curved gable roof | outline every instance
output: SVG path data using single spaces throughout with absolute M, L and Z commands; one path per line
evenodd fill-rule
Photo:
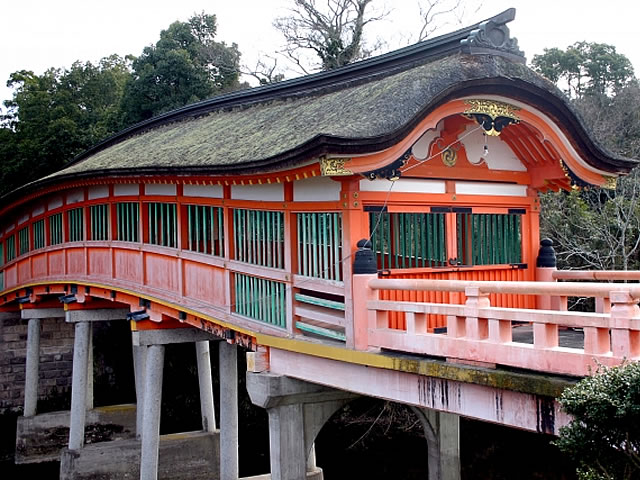
M 425 114 L 450 99 L 475 94 L 499 94 L 536 106 L 564 128 L 575 146 L 594 167 L 615 173 L 628 171 L 636 162 L 610 153 L 595 142 L 566 98 L 553 84 L 528 68 L 514 40 L 509 38 L 505 23 L 513 19 L 515 11 L 511 9 L 486 21 L 446 35 L 335 70 L 248 90 L 232 93 L 194 104 L 135 125 L 79 155 L 70 166 L 31 185 L 42 186 L 67 179 L 108 175 L 154 174 L 158 173 L 232 175 L 292 167 L 322 154 L 354 154 L 375 152 L 394 145 L 415 126 Z M 490 42 L 492 30 L 504 34 L 499 45 Z

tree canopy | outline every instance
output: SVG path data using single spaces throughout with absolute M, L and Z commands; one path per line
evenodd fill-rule
M 12 73 L 7 83 L 14 91 L 12 99 L 5 102 L 7 112 L 0 120 L 0 161 L 4 167 L 0 171 L 0 194 L 43 176 L 62 167 L 76 155 L 125 127 L 153 116 L 217 94 L 239 88 L 239 52 L 236 44 L 229 45 L 215 41 L 217 27 L 215 16 L 202 13 L 193 16 L 186 22 L 175 22 L 161 32 L 157 43 L 145 48 L 140 56 L 123 58 L 115 55 L 104 58 L 94 65 L 90 62 L 76 62 L 69 68 L 51 68 L 40 75 L 25 70 Z
M 573 420 L 568 426 L 561 428 L 556 445 L 575 460 L 578 465 L 578 476 L 584 480 L 626 480 L 640 477 L 640 363 L 632 362 L 622 366 L 609 368 L 600 367 L 594 376 L 587 377 L 574 386 L 565 390 L 560 398 L 560 402 L 564 410 L 573 416 Z
M 550 193 L 542 196 L 541 232 L 555 241 L 560 268 L 625 269 L 640 269 L 640 172 L 636 168 L 629 176 L 619 178 L 615 189 L 588 188 L 579 191 Z M 640 89 L 629 60 L 624 55 L 616 53 L 613 46 L 595 43 L 579 42 L 563 51 L 558 49 L 547 49 L 544 54 L 534 56 L 533 67 L 568 90 L 574 106 L 582 115 L 584 121 L 599 142 L 612 151 L 631 158 L 640 158 Z
M 146 47 L 140 56 L 133 61 L 131 78 L 126 87 L 122 104 L 124 124 L 133 124 L 165 112 L 212 96 L 239 88 L 239 69 L 240 53 L 235 43 L 229 46 L 215 40 L 217 28 L 215 15 L 201 13 L 192 17 L 186 22 L 176 21 L 160 33 L 160 38 L 156 44 Z
M 622 54 L 616 52 L 616 48 L 612 45 L 582 41 L 570 46 L 565 50 L 557 48 L 544 49 L 544 53 L 533 57 L 532 66 L 537 71 L 564 88 L 566 93 L 573 98 L 581 98 L 586 95 L 615 95 L 624 87 L 633 82 L 634 74 L 632 65 L 628 58 Z
M 0 191 L 4 192 L 62 167 L 64 163 L 83 150 L 116 132 L 120 127 L 120 104 L 129 73 L 127 60 L 115 55 L 103 59 L 97 64 L 76 62 L 68 69 L 50 69 L 40 76 L 30 71 L 20 71 L 12 73 L 7 85 L 15 89 L 13 99 L 5 102 L 7 112 L 2 119 L 0 157 L 3 167 L 0 173 Z

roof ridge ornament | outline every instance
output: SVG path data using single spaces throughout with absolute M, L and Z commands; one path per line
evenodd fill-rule
M 515 19 L 515 8 L 511 8 L 490 19 L 479 24 L 478 28 L 471 31 L 467 38 L 461 40 L 462 52 L 473 54 L 498 54 L 506 56 L 517 62 L 525 63 L 526 59 L 523 51 L 519 49 L 517 39 L 510 37 L 510 30 L 505 24 Z

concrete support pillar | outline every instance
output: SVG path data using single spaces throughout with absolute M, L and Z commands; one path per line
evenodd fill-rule
M 92 331 L 92 325 L 88 322 L 77 322 L 75 328 L 72 382 L 72 390 L 69 439 L 69 450 L 76 450 L 82 448 L 84 441 L 84 435 L 86 416 L 87 382 L 90 339 Z
M 307 472 L 312 472 L 316 470 L 317 469 L 316 460 L 315 443 L 313 443 L 307 459 Z
M 216 423 L 214 409 L 214 405 L 213 386 L 211 369 L 210 348 L 209 341 L 195 342 L 196 347 L 197 363 L 199 382 L 199 388 L 201 411 L 203 431 L 212 432 L 216 429 Z
M 133 352 L 134 372 L 136 396 L 136 438 L 140 439 L 142 435 L 142 431 L 144 410 L 144 392 L 145 378 L 146 364 L 147 346 L 133 345 Z
M 88 358 L 87 362 L 88 366 L 87 373 L 86 398 L 86 410 L 92 410 L 94 407 L 94 375 L 93 368 L 94 364 L 93 343 L 93 334 L 90 334 L 89 338 L 88 353 Z M 90 330 L 93 330 L 92 326 Z
M 357 396 L 350 393 L 278 375 L 247 372 L 247 389 L 253 403 L 267 409 L 269 420 L 271 471 L 271 480 L 302 480 L 306 478 L 307 471 L 318 470 L 315 464 L 314 442 L 317 435 L 324 424 L 337 410 Z
M 237 382 L 238 378 L 237 371 L 237 346 L 225 342 L 219 343 L 220 401 L 220 480 L 235 480 L 239 479 L 238 454 L 238 397 Z
M 446 413 L 424 408 L 412 407 L 422 424 L 427 442 L 429 480 L 461 480 L 459 415 Z
M 268 409 L 271 464 L 271 480 L 302 480 L 306 478 L 306 461 L 307 455 L 305 450 L 304 433 L 304 421 L 303 406 L 300 402 L 296 404 L 277 406 Z
M 36 415 L 37 411 L 39 372 L 40 336 L 40 319 L 32 318 L 28 320 L 26 358 L 25 382 L 24 399 L 24 416 L 28 417 Z
M 158 458 L 160 423 L 161 401 L 165 345 L 150 345 L 147 352 L 144 397 L 144 415 L 142 433 L 140 469 L 140 480 L 158 480 Z

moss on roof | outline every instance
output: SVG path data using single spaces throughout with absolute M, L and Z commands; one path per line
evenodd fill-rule
M 291 98 L 284 98 L 232 109 L 213 111 L 195 118 L 187 118 L 152 128 L 108 147 L 71 166 L 52 175 L 52 177 L 82 173 L 154 168 L 165 169 L 205 169 L 214 173 L 236 172 L 244 166 L 248 168 L 267 164 L 280 158 L 291 158 L 291 153 L 304 148 L 320 138 L 331 138 L 364 143 L 392 135 L 413 121 L 417 115 L 426 110 L 448 92 L 471 82 L 495 78 L 504 78 L 526 82 L 546 90 L 554 90 L 553 86 L 521 63 L 513 63 L 499 56 L 457 54 L 382 77 L 372 77 L 364 83 L 344 85 L 332 91 L 319 91 Z

